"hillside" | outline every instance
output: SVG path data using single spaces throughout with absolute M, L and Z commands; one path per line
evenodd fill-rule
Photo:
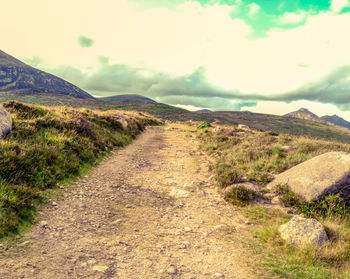
M 340 117 L 336 115 L 331 116 L 325 115 L 327 116 L 322 116 L 321 119 L 323 119 L 323 120 L 338 126 L 344 127 L 348 129 L 350 129 L 350 122 L 347 121 Z
M 133 94 L 125 94 L 121 95 L 118 95 L 106 97 L 98 98 L 101 100 L 110 102 L 123 103 L 133 103 L 137 102 L 144 103 L 156 103 L 155 101 L 149 98 L 145 97 L 141 95 Z
M 44 197 L 44 190 L 56 187 L 58 183 L 77 177 L 96 164 L 106 155 L 116 148 L 124 146 L 129 143 L 149 125 L 161 125 L 160 121 L 143 113 L 110 111 L 102 112 L 83 109 L 75 109 L 63 107 L 46 107 L 29 105 L 13 101 L 3 103 L 4 108 L 10 113 L 13 119 L 13 131 L 1 142 L 0 179 L 0 238 L 11 232 L 17 232 L 24 223 L 34 221 L 34 213 L 37 206 Z
M 0 95 L 11 93 L 17 95 L 35 95 L 41 93 L 41 94 L 58 96 L 62 95 L 82 99 L 94 99 L 91 95 L 72 84 L 58 77 L 32 67 L 24 63 L 10 55 L 0 50 Z
M 350 142 L 350 131 L 341 127 L 330 125 L 328 123 L 302 119 L 273 115 L 248 112 L 232 111 L 220 111 L 218 112 L 209 112 L 205 113 L 191 112 L 179 114 L 172 114 L 160 116 L 163 120 L 178 121 L 205 121 L 213 123 L 229 125 L 235 125 L 242 124 L 254 129 L 261 131 L 271 131 L 277 133 L 281 133 L 306 136 L 312 138 L 335 140 L 345 142 Z

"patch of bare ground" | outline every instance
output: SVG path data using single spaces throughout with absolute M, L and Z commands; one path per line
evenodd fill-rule
M 39 222 L 29 231 L 15 241 L 5 243 L 0 249 L 0 278 L 138 278 L 257 278 L 247 266 L 247 261 L 253 261 L 253 257 L 248 257 L 242 243 L 247 225 L 244 221 L 244 217 L 222 199 L 213 183 L 208 167 L 208 158 L 198 150 L 198 142 L 192 137 L 188 127 L 178 124 L 172 124 L 164 127 L 151 127 L 129 146 L 116 152 L 104 161 L 88 175 L 78 181 L 75 185 L 64 190 L 64 197 L 45 207 L 39 215 Z

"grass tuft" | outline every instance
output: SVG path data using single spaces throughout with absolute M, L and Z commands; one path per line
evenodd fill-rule
M 252 202 L 257 196 L 256 192 L 250 189 L 247 189 L 241 186 L 237 186 L 239 187 L 234 187 L 224 196 L 225 201 L 229 202 L 236 206 L 245 206 Z

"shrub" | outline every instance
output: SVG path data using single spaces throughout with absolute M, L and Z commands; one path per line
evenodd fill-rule
M 197 127 L 198 129 L 202 129 L 212 127 L 212 125 L 208 122 L 204 122 L 200 123 Z
M 251 189 L 247 189 L 243 187 L 239 186 L 235 187 L 234 187 L 224 196 L 225 201 L 232 203 L 233 205 L 240 206 L 245 206 L 247 205 L 257 197 L 257 193 Z

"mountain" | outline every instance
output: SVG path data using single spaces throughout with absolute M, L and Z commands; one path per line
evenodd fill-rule
M 32 67 L 24 63 L 10 55 L 0 50 L 0 95 L 2 94 L 9 93 L 19 95 L 35 95 L 37 94 L 69 96 L 82 99 L 94 99 L 91 95 L 72 84 L 58 77 Z
M 283 116 L 287 117 L 296 118 L 305 120 L 309 120 L 319 122 L 324 122 L 319 117 L 307 109 L 306 108 L 302 108 L 296 111 L 292 112 L 291 112 Z
M 133 94 L 126 94 L 122 95 L 118 95 L 106 97 L 98 98 L 101 100 L 110 102 L 123 103 L 132 103 L 136 102 L 141 103 L 156 103 L 155 101 L 149 98 L 145 97 L 141 95 Z
M 336 115 L 331 116 L 325 115 L 327 116 L 322 116 L 321 119 L 323 119 L 323 120 L 334 124 L 335 125 L 343 127 L 350 129 L 350 122 L 347 121 L 340 117 Z

